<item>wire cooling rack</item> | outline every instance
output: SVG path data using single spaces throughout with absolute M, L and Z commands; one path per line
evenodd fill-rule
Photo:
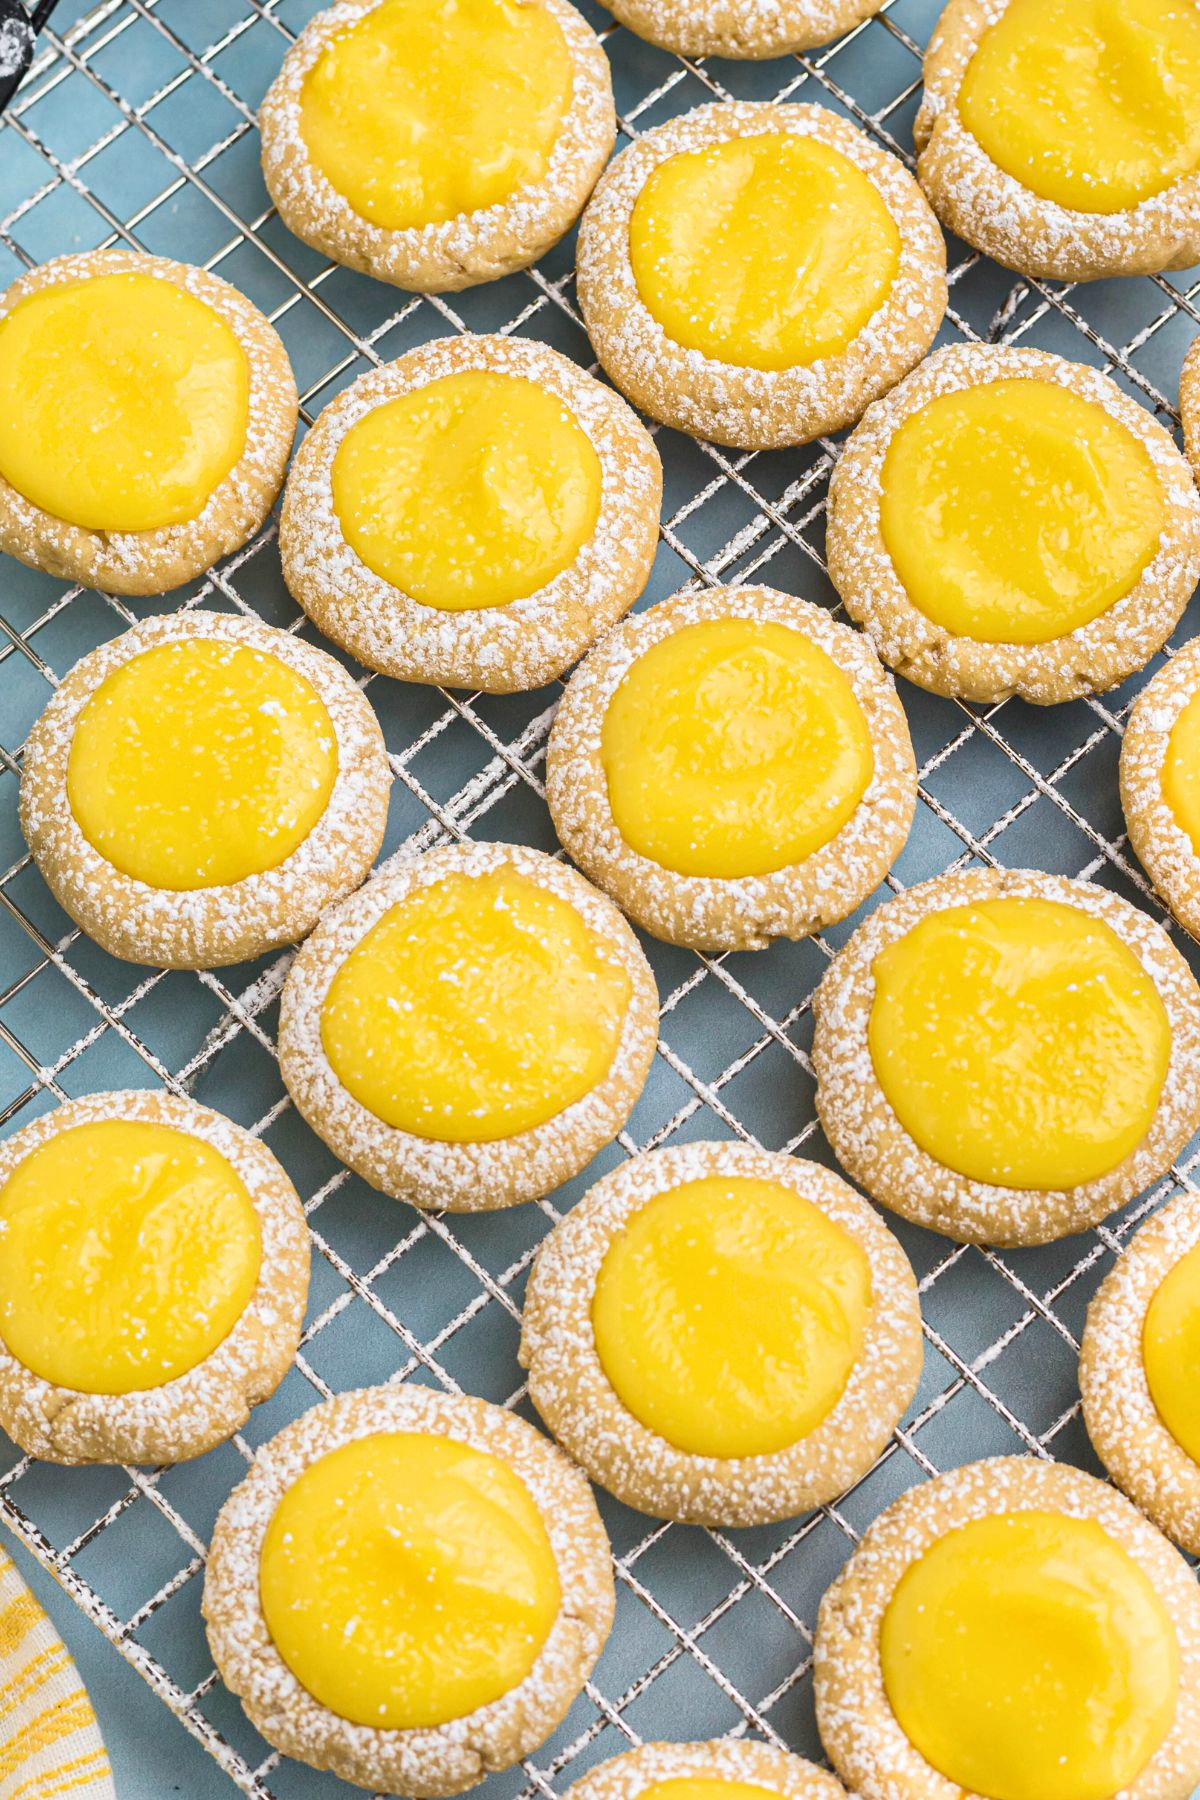
M 307 631 L 282 585 L 273 524 L 203 581 L 157 602 L 128 604 L 1 563 L 0 583 L 0 1124 L 10 1131 L 66 1097 L 119 1085 L 163 1085 L 218 1107 L 265 1137 L 304 1196 L 317 1250 L 305 1340 L 293 1371 L 232 1444 L 179 1468 L 63 1470 L 0 1453 L 0 1514 L 246 1793 L 264 1800 L 319 1800 L 346 1787 L 272 1754 L 213 1674 L 198 1613 L 206 1539 L 216 1512 L 256 1446 L 322 1395 L 387 1378 L 463 1389 L 529 1412 L 516 1355 L 522 1287 L 537 1244 L 586 1180 L 544 1202 L 485 1217 L 424 1217 L 373 1192 L 336 1164 L 287 1103 L 274 1055 L 275 1008 L 288 956 L 211 974 L 147 972 L 108 959 L 58 912 L 23 848 L 15 816 L 22 740 L 54 685 L 82 654 L 148 612 L 204 605 Z M 644 1738 L 753 1733 L 819 1758 L 811 1701 L 811 1634 L 820 1595 L 876 1512 L 912 1483 L 978 1455 L 1020 1451 L 1094 1466 L 1080 1418 L 1075 1360 L 1087 1299 L 1139 1220 L 1190 1175 L 1200 1152 L 1192 1145 L 1168 1183 L 1089 1235 L 1027 1253 L 963 1248 L 891 1219 L 920 1277 L 927 1338 L 923 1385 L 877 1468 L 835 1505 L 780 1527 L 733 1533 L 654 1524 L 600 1497 L 618 1561 L 617 1626 L 592 1681 L 552 1740 L 523 1766 L 488 1781 L 486 1800 L 555 1794 L 597 1760 Z M 260 182 L 255 106 L 317 0 L 65 0 L 0 133 L 0 287 L 32 264 L 66 251 L 119 242 L 200 263 L 241 286 L 276 322 L 297 370 L 305 422 L 362 370 L 435 336 L 473 328 L 538 336 L 591 366 L 573 295 L 570 240 L 531 271 L 456 296 L 417 299 L 321 261 L 279 225 Z M 893 890 L 947 869 L 996 862 L 1089 877 L 1162 915 L 1122 836 L 1116 772 L 1122 724 L 1143 675 L 1108 697 L 1042 711 L 1017 703 L 975 710 L 901 686 L 921 764 L 921 805 Z M 747 956 L 701 957 L 648 942 L 663 998 L 661 1042 L 648 1088 L 626 1131 L 589 1177 L 637 1149 L 689 1138 L 735 1136 L 830 1161 L 815 1122 L 809 1046 L 811 991 L 854 920 L 822 939 Z M 539 777 L 557 689 L 500 699 L 374 679 L 365 684 L 383 723 L 395 777 L 386 855 L 471 836 L 555 847 Z M 662 432 L 666 509 L 648 603 L 684 585 L 756 579 L 837 606 L 822 561 L 824 495 L 837 444 L 749 457 Z M 921 55 L 939 0 L 895 0 L 882 15 L 824 52 L 757 65 L 683 62 L 643 44 L 582 0 L 611 57 L 624 138 L 713 97 L 816 99 L 851 117 L 910 164 Z M 1022 281 L 952 244 L 951 307 L 942 339 L 1018 340 L 1101 366 L 1172 427 L 1182 355 L 1198 327 L 1199 273 L 1078 287 Z M 1194 602 L 1176 642 L 1200 622 Z

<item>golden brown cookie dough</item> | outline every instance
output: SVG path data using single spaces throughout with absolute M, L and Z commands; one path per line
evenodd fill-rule
M 598 1659 L 611 1625 L 615 1603 L 609 1545 L 587 1482 L 552 1445 L 519 1417 L 480 1400 L 405 1384 L 345 1393 L 308 1411 L 268 1443 L 223 1508 L 214 1531 L 202 1601 L 210 1648 L 224 1683 L 239 1696 L 253 1724 L 280 1751 L 364 1787 L 420 1797 L 452 1796 L 542 1745 L 565 1716 Z M 540 1517 L 560 1599 L 527 1674 L 508 1690 L 468 1711 L 412 1725 L 378 1726 L 342 1715 L 302 1684 L 277 1646 L 265 1616 L 261 1572 L 275 1514 L 298 1482 L 325 1458 L 357 1445 L 366 1457 L 397 1442 L 396 1433 L 441 1439 L 506 1466 L 498 1474 Z M 441 1550 L 435 1532 L 452 1541 L 456 1530 L 454 1511 L 427 1517 L 421 1509 L 454 1481 L 435 1468 L 441 1484 L 424 1492 L 403 1481 L 390 1491 L 331 1490 L 349 1522 L 341 1547 L 352 1561 L 349 1570 L 337 1570 L 338 1541 L 327 1524 L 321 1555 L 336 1577 L 331 1600 L 354 1612 L 359 1597 L 366 1620 L 365 1646 L 347 1636 L 347 1657 L 386 1687 L 385 1657 L 411 1667 L 419 1585 Z M 506 1652 L 505 1642 L 481 1640 L 455 1620 L 455 1573 L 444 1566 L 442 1617 L 426 1648 L 431 1659 L 447 1662 L 459 1642 L 461 1663 L 476 1675 Z M 503 1536 L 499 1493 L 489 1518 L 478 1523 L 471 1570 L 481 1608 L 491 1593 L 481 1562 L 492 1540 L 517 1568 L 531 1533 L 509 1548 Z M 417 1571 L 407 1584 L 392 1581 L 386 1571 L 405 1564 L 405 1547 L 392 1542 L 411 1521 Z M 381 1601 L 383 1586 L 384 1648 L 376 1655 L 368 1634 Z M 519 1628 L 528 1606 L 523 1595 L 494 1636 Z M 472 1494 L 469 1474 L 459 1484 L 469 1520 Z M 403 1676 L 392 1674 L 392 1699 L 404 1703 Z M 308 1592 L 310 1614 L 323 1602 Z
M 924 94 L 914 127 L 919 179 L 945 227 L 1012 270 L 1037 278 L 1076 281 L 1191 267 L 1200 257 L 1200 144 L 1194 126 L 1200 91 L 1200 33 L 1188 18 L 1195 0 L 1178 9 L 1170 0 L 1141 0 L 1133 7 L 1102 4 L 1100 0 L 949 0 L 929 42 L 923 66 Z M 1165 42 L 1174 14 L 1178 42 Z
M 260 108 L 263 174 L 281 219 L 302 241 L 335 261 L 405 288 L 426 292 L 455 291 L 530 266 L 573 225 L 614 147 L 615 119 L 609 62 L 595 33 L 569 0 L 477 0 L 469 7 L 431 0 L 407 11 L 394 0 L 341 0 L 311 19 L 287 55 Z M 314 73 L 341 143 L 366 165 L 353 198 L 330 177 L 303 124 L 304 104 Z M 533 33 L 541 42 L 541 54 L 565 65 L 565 92 L 560 120 L 532 73 L 523 68 L 523 48 Z M 337 104 L 337 79 L 329 52 L 357 37 L 363 49 L 343 51 L 342 75 L 354 67 L 357 95 L 352 113 Z M 431 144 L 447 165 L 427 180 Z M 408 61 L 415 55 L 421 66 L 420 92 L 415 94 Z M 544 155 L 537 155 L 528 135 L 540 127 L 546 138 Z M 486 188 L 486 203 L 471 205 L 469 196 Z M 546 13 L 558 30 L 524 13 Z M 380 34 L 378 43 L 368 47 L 363 34 Z
M 865 1800 L 977 1800 L 979 1793 L 1098 1795 L 1096 1756 L 1081 1748 L 1075 1735 L 1111 1733 L 1124 1752 L 1120 1800 L 1187 1800 L 1200 1777 L 1200 1593 L 1192 1571 L 1168 1542 L 1110 1487 L 1071 1467 L 1017 1456 L 972 1463 L 912 1488 L 875 1520 L 821 1604 L 814 1650 L 817 1722 L 825 1749 L 848 1787 Z M 904 1650 L 922 1631 L 952 1635 L 960 1618 L 967 1626 L 946 1649 L 943 1703 L 933 1694 L 933 1726 L 940 1727 L 939 1764 L 912 1739 L 896 1715 L 913 1693 Z M 965 1530 L 983 1563 L 963 1569 L 970 1542 L 957 1552 L 958 1575 L 977 1585 L 972 1597 L 941 1583 L 951 1614 L 931 1606 L 916 1626 L 911 1617 L 914 1571 L 937 1591 L 937 1563 Z M 969 1758 L 991 1775 L 986 1789 L 944 1766 L 966 1752 L 947 1711 L 965 1694 L 966 1732 L 979 1731 Z M 1088 1557 L 1096 1583 L 1072 1582 L 1069 1558 Z M 1148 1689 L 1162 1713 L 1150 1720 L 1137 1704 Z M 936 1687 L 930 1643 L 916 1649 Z M 1104 1667 L 1117 1650 L 1123 1665 Z
M 283 1077 L 301 1114 L 341 1159 L 373 1185 L 418 1206 L 459 1211 L 487 1210 L 543 1196 L 576 1173 L 622 1129 L 642 1090 L 657 1044 L 658 1002 L 652 972 L 629 926 L 610 902 L 571 868 L 523 845 L 477 843 L 438 849 L 400 861 L 341 906 L 328 911 L 294 963 L 280 1001 L 279 1052 Z
M 937 877 L 880 906 L 835 957 L 814 997 L 816 1105 L 823 1128 L 841 1164 L 877 1201 L 913 1221 L 962 1241 L 1008 1246 L 1046 1243 L 1094 1225 L 1163 1175 L 1200 1124 L 1200 998 L 1187 964 L 1159 925 L 1115 895 L 1089 883 L 1028 871 L 984 869 Z
M 620 22 L 645 40 L 676 54 L 694 58 L 712 55 L 741 60 L 756 60 L 804 51 L 830 42 L 879 12 L 884 0 L 700 0 L 609 0 L 609 8 Z
M 1200 1554 L 1200 1465 L 1172 1432 L 1156 1404 L 1148 1373 L 1146 1346 L 1151 1337 L 1157 1342 L 1156 1375 L 1161 1367 L 1196 1394 L 1196 1371 L 1179 1342 L 1148 1316 L 1154 1303 L 1172 1308 L 1166 1326 L 1180 1322 L 1181 1314 L 1162 1285 L 1190 1256 L 1192 1265 L 1174 1278 L 1177 1283 L 1193 1282 L 1200 1235 L 1200 1202 L 1194 1192 L 1184 1191 L 1142 1226 L 1091 1301 L 1081 1348 L 1079 1371 L 1085 1421 L 1095 1450 L 1115 1481 L 1156 1525 L 1192 1555 Z M 1181 1318 L 1186 1330 L 1187 1308 Z
M 0 1210 L 7 1252 L 0 1288 L 0 1424 L 26 1453 L 57 1463 L 172 1462 L 199 1456 L 229 1438 L 282 1381 L 296 1353 L 304 1316 L 309 1272 L 309 1236 L 299 1197 L 267 1145 L 229 1119 L 188 1099 L 153 1090 L 105 1093 L 67 1102 L 0 1143 Z M 212 1324 L 230 1314 L 224 1336 Z
M 595 1766 L 569 1788 L 563 1800 L 661 1800 L 659 1789 L 663 1783 L 702 1783 L 711 1800 L 710 1782 L 762 1789 L 790 1800 L 844 1800 L 845 1790 L 832 1774 L 795 1755 L 758 1740 L 728 1738 L 694 1742 L 648 1742 Z M 673 1786 L 671 1793 L 681 1796 L 681 1790 Z M 749 1800 L 743 1792 L 736 1800 Z
M 868 411 L 843 450 L 830 485 L 827 536 L 828 570 L 852 617 L 867 629 L 882 659 L 898 673 L 933 692 L 992 704 L 1014 694 L 1037 704 L 1051 704 L 1109 688 L 1143 666 L 1164 644 L 1200 579 L 1200 502 L 1185 461 L 1160 423 L 1098 371 L 1036 350 L 976 344 L 943 348 Z M 999 494 L 1003 501 L 994 530 L 971 541 L 972 509 L 948 522 L 936 505 L 938 457 L 942 471 L 976 481 L 975 506 Z M 933 618 L 904 585 L 904 576 L 926 584 L 943 617 Z M 1054 412 L 1048 420 L 1029 410 L 1032 383 L 1046 384 Z M 1091 422 L 1100 434 L 1092 455 L 1075 447 Z M 929 501 L 914 515 L 912 498 L 923 471 Z M 1001 432 L 1013 434 L 1007 471 L 999 467 Z M 1067 459 L 1058 485 L 1049 459 L 1057 449 Z M 988 632 L 1020 628 L 1024 641 L 1002 641 Z M 950 415 L 958 395 L 978 412 Z M 1096 574 L 1096 559 L 1108 549 L 1109 564 Z M 962 614 L 971 631 L 953 629 Z
M 850 914 L 884 877 L 908 838 L 916 800 L 916 772 L 906 718 L 892 682 L 861 635 L 836 622 L 825 608 L 763 586 L 685 593 L 628 618 L 602 641 L 574 674 L 559 707 L 547 752 L 547 798 L 558 835 L 574 861 L 643 928 L 668 941 L 708 950 L 761 948 L 774 938 L 807 936 Z M 631 671 L 645 671 L 647 651 L 661 656 L 699 626 L 697 658 L 676 670 L 683 689 L 676 707 L 664 696 L 632 698 L 623 730 L 645 729 L 654 742 L 624 748 L 622 761 L 647 770 L 643 793 L 622 796 L 636 811 L 640 848 L 623 836 L 614 812 L 608 733 L 617 720 L 612 704 Z M 783 633 L 803 638 L 804 662 L 788 666 Z M 725 639 L 736 620 L 757 634 L 746 643 Z M 805 805 L 818 816 L 818 828 L 796 835 Z M 696 872 L 697 862 L 751 872 L 716 875 Z M 834 821 L 833 834 L 820 841 L 821 812 Z M 654 832 L 652 815 L 661 812 L 672 830 Z M 675 868 L 648 852 L 675 857 Z
M 161 594 L 207 571 L 218 559 L 244 545 L 262 526 L 281 485 L 297 422 L 297 390 L 286 351 L 276 331 L 249 299 L 218 276 L 190 265 L 121 249 L 106 249 L 61 256 L 19 277 L 0 298 L 0 365 L 3 361 L 5 329 L 23 302 L 93 281 L 104 281 L 105 309 L 90 295 L 96 334 L 89 339 L 79 319 L 68 323 L 70 359 L 39 348 L 37 332 L 17 350 L 5 386 L 26 363 L 30 392 L 47 410 L 44 418 L 30 416 L 31 400 L 8 414 L 22 443 L 52 462 L 55 427 L 69 438 L 70 468 L 51 484 L 78 516 L 60 516 L 11 481 L 13 448 L 0 431 L 0 550 L 64 580 L 122 595 Z M 199 423 L 189 440 L 186 413 L 200 398 L 216 413 L 213 383 L 207 367 L 192 371 L 191 387 L 172 362 L 173 345 L 165 339 L 161 351 L 113 324 L 127 282 L 164 282 L 215 314 L 245 356 L 245 423 L 229 425 L 241 445 L 235 460 L 188 513 L 184 497 L 204 466 Z M 170 522 L 129 530 L 104 511 L 104 489 L 119 473 L 137 486 L 142 513 L 171 513 Z M 173 433 L 177 464 L 171 471 L 138 463 L 144 451 L 142 432 L 157 416 Z M 69 419 L 68 407 L 82 395 L 103 396 L 112 413 L 107 427 L 89 418 Z M 194 334 L 198 307 L 158 327 Z M 155 489 L 170 475 L 173 484 L 168 495 Z
M 938 330 L 946 305 L 944 240 L 920 190 L 902 164 L 845 120 L 814 104 L 727 102 L 703 106 L 649 131 L 619 155 L 602 178 L 581 222 L 577 259 L 578 298 L 597 356 L 616 385 L 644 412 L 678 429 L 724 444 L 756 449 L 800 444 L 849 424 L 923 357 Z M 648 189 L 654 199 L 645 240 L 646 268 L 661 282 L 671 310 L 703 341 L 691 349 L 665 328 L 660 299 L 652 312 L 635 273 L 633 244 Z M 708 164 L 735 140 L 757 140 L 771 152 L 765 165 L 736 169 L 722 190 L 722 164 Z M 689 221 L 667 184 L 690 169 L 692 214 Z M 773 165 L 782 135 L 788 159 L 802 161 L 794 172 Z M 682 269 L 692 297 L 681 303 L 672 286 Z M 803 315 L 806 351 L 797 353 L 792 332 Z M 802 292 L 795 293 L 797 259 L 807 270 Z M 727 361 L 712 351 L 734 344 Z
M 1180 409 L 1186 454 L 1195 476 L 1200 480 L 1200 337 L 1193 340 L 1182 365 L 1180 387 Z
M 305 936 L 329 903 L 356 889 L 369 872 L 385 830 L 390 774 L 380 727 L 365 697 L 335 658 L 294 636 L 251 619 L 196 610 L 151 618 L 86 655 L 59 686 L 28 738 L 20 792 L 20 821 L 34 859 L 60 906 L 107 951 L 126 960 L 165 967 L 204 968 L 242 961 Z M 243 781 L 258 781 L 258 793 L 245 791 Z
M 553 349 L 535 340 L 505 336 L 468 335 L 433 341 L 358 379 L 324 409 L 293 463 L 283 502 L 279 540 L 285 578 L 294 597 L 323 632 L 369 667 L 396 678 L 507 693 L 540 686 L 561 674 L 635 602 L 648 580 L 657 546 L 663 471 L 653 440 L 621 398 Z M 360 423 L 403 396 L 472 376 L 509 378 L 517 395 L 534 383 L 536 417 L 553 408 L 554 445 L 541 433 L 530 442 L 523 417 L 498 418 L 497 385 L 451 402 L 436 432 L 423 424 L 409 427 L 427 462 L 437 458 L 437 512 L 407 517 L 409 536 L 396 529 L 395 508 L 403 487 L 377 495 L 362 476 L 363 508 L 353 514 L 373 535 L 362 547 L 406 562 L 425 592 L 419 599 L 361 556 L 338 504 L 339 453 Z M 504 580 L 517 597 L 473 605 L 447 587 L 452 572 L 460 583 Z M 551 532 L 559 537 L 558 556 L 544 560 L 539 546 Z M 521 575 L 536 566 L 549 573 L 522 594 Z M 575 483 L 595 475 L 594 513 Z M 562 541 L 562 514 L 579 520 L 573 536 Z M 431 563 L 441 557 L 439 605 Z
M 860 1480 L 881 1452 L 915 1392 L 923 1354 L 916 1282 L 903 1251 L 869 1206 L 829 1169 L 734 1142 L 699 1142 L 638 1156 L 600 1180 L 542 1242 L 526 1293 L 520 1361 L 529 1371 L 531 1398 L 553 1435 L 593 1480 L 627 1504 L 657 1517 L 724 1527 L 754 1526 L 788 1518 L 833 1499 Z M 643 1300 L 653 1316 L 638 1318 Z
M 1200 644 L 1193 640 L 1176 653 L 1140 694 L 1126 725 L 1120 759 L 1120 789 L 1129 841 L 1170 910 L 1194 936 L 1200 929 L 1200 852 L 1196 846 L 1200 828 L 1200 707 L 1194 702 L 1200 680 Z

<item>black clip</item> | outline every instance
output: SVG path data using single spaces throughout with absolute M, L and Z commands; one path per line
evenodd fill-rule
M 6 108 L 24 77 L 31 63 L 37 34 L 53 12 L 57 0 L 39 0 L 30 13 L 21 0 L 0 0 L 0 113 Z

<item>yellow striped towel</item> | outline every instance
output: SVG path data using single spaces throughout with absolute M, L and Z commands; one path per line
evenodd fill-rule
M 109 1765 L 93 1709 L 72 1659 L 44 1611 L 26 1585 L 10 1557 L 0 1549 L 0 1800 L 116 1800 Z

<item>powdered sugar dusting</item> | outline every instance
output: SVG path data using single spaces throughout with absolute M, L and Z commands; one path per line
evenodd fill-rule
M 29 734 L 19 800 L 22 829 L 44 877 L 64 910 L 112 953 L 132 961 L 172 967 L 209 967 L 242 960 L 305 935 L 329 902 L 356 888 L 368 872 L 385 830 L 390 774 L 382 734 L 372 709 L 347 672 L 331 656 L 292 635 L 252 620 L 197 609 L 149 619 L 83 657 L 63 682 Z M 325 706 L 336 738 L 338 771 L 325 811 L 304 841 L 278 866 L 227 885 L 187 890 L 157 889 L 118 870 L 85 838 L 67 799 L 67 771 L 75 724 L 91 697 L 111 672 L 154 646 L 195 640 L 226 643 L 276 658 L 309 682 Z
M 1183 829 L 1163 789 L 1164 771 L 1173 728 L 1200 687 L 1200 641 L 1194 640 L 1179 651 L 1142 692 L 1129 718 L 1122 743 L 1120 770 L 1121 795 L 1130 843 L 1172 912 L 1190 932 L 1200 931 L 1200 860 L 1189 834 Z
M 815 1031 L 812 1055 L 818 1082 L 816 1104 L 821 1123 L 840 1163 L 877 1200 L 908 1219 L 962 1241 L 1002 1245 L 1046 1243 L 1097 1223 L 1160 1177 L 1200 1124 L 1200 996 L 1187 964 L 1160 925 L 1119 897 L 1090 883 L 1033 872 L 994 869 L 944 875 L 917 886 L 877 909 L 831 963 L 813 999 Z M 1172 1030 L 1170 1057 L 1155 1117 L 1142 1141 L 1113 1171 L 1069 1189 L 1041 1190 L 1007 1188 L 970 1179 L 938 1163 L 907 1134 L 883 1093 L 869 1052 L 868 1027 L 875 994 L 873 965 L 881 951 L 907 934 L 920 920 L 948 907 L 976 904 L 998 897 L 1043 899 L 1073 906 L 1106 924 L 1136 956 L 1154 982 Z
M 491 1770 L 507 1767 L 545 1740 L 566 1713 L 600 1653 L 611 1626 L 615 1600 L 608 1543 L 588 1485 L 579 1471 L 533 1428 L 508 1411 L 479 1400 L 406 1385 L 352 1391 L 310 1409 L 268 1443 L 223 1508 L 213 1534 L 203 1604 L 212 1653 L 225 1683 L 239 1696 L 256 1728 L 283 1752 L 363 1786 L 416 1797 L 456 1794 Z M 541 1513 L 559 1574 L 562 1607 L 528 1677 L 503 1697 L 441 1726 L 419 1729 L 379 1729 L 351 1723 L 324 1707 L 303 1688 L 280 1657 L 269 1634 L 259 1598 L 259 1563 L 266 1530 L 282 1496 L 316 1460 L 344 1444 L 386 1431 L 417 1431 L 451 1438 L 503 1459 L 526 1486 Z
M 844 120 L 817 105 L 785 103 L 727 102 L 704 106 L 653 129 L 620 154 L 606 172 L 582 217 L 577 253 L 577 283 L 580 306 L 598 357 L 617 386 L 650 415 L 695 435 L 738 446 L 763 449 L 801 443 L 855 421 L 867 403 L 907 373 L 929 349 L 946 309 L 945 242 L 921 191 L 901 163 Z M 674 156 L 732 139 L 780 132 L 813 137 L 847 157 L 876 187 L 901 235 L 900 262 L 894 282 L 878 310 L 842 353 L 781 371 L 765 371 L 716 361 L 671 340 L 643 302 L 631 266 L 629 235 L 632 210 L 652 170 Z
M 479 843 L 450 847 L 407 858 L 326 914 L 292 966 L 280 1003 L 279 1052 L 283 1077 L 301 1114 L 342 1160 L 376 1187 L 419 1206 L 466 1211 L 485 1210 L 543 1196 L 579 1171 L 621 1129 L 641 1092 L 657 1043 L 658 1000 L 652 972 L 631 930 L 614 906 L 572 869 L 532 849 L 520 845 Z M 388 1125 L 357 1101 L 339 1081 L 325 1056 L 320 1027 L 322 1007 L 335 973 L 362 938 L 395 904 L 453 875 L 478 876 L 509 869 L 535 882 L 575 909 L 594 936 L 598 953 L 627 973 L 632 993 L 612 1064 L 603 1079 L 589 1092 L 540 1125 L 502 1139 L 465 1143 L 422 1138 Z
M 599 1181 L 541 1244 L 527 1290 L 519 1361 L 529 1370 L 531 1398 L 556 1438 L 594 1480 L 628 1504 L 659 1517 L 724 1526 L 748 1526 L 793 1517 L 837 1496 L 858 1482 L 879 1455 L 915 1391 L 922 1359 L 921 1320 L 915 1280 L 902 1249 L 869 1206 L 830 1169 L 735 1142 L 696 1142 L 635 1157 Z M 864 1248 L 871 1271 L 871 1307 L 862 1352 L 837 1403 L 813 1431 L 785 1449 L 765 1455 L 726 1459 L 684 1453 L 639 1422 L 618 1398 L 601 1363 L 592 1326 L 592 1301 L 603 1258 L 630 1218 L 657 1196 L 677 1186 L 711 1176 L 749 1178 L 785 1185 L 838 1223 Z
M 623 24 L 650 42 L 681 55 L 691 57 L 717 55 L 735 59 L 757 59 L 801 51 L 831 42 L 880 10 L 884 0 L 615 0 L 610 9 Z
M 834 1776 L 798 1756 L 759 1741 L 727 1738 L 688 1743 L 648 1742 L 598 1765 L 569 1787 L 563 1800 L 638 1800 L 646 1789 L 661 1782 L 685 1779 L 717 1780 L 762 1786 L 788 1800 L 844 1800 L 844 1790 Z
M 1200 501 L 1187 463 L 1170 436 L 1147 411 L 1099 371 L 1038 350 L 1006 345 L 961 344 L 942 349 L 867 411 L 845 448 L 830 483 L 827 534 L 828 570 L 852 617 L 865 627 L 886 664 L 930 690 L 993 703 L 1015 693 L 1036 704 L 1056 703 L 1111 687 L 1142 666 L 1160 649 L 1179 619 L 1200 578 Z M 987 642 L 954 636 L 920 611 L 903 588 L 881 533 L 882 469 L 894 435 L 905 421 L 942 396 L 1010 378 L 1046 381 L 1102 408 L 1144 446 L 1161 484 L 1167 519 L 1157 553 L 1129 591 L 1095 619 L 1060 638 L 1033 644 Z
M 291 466 L 280 525 L 280 549 L 289 589 L 322 630 L 369 667 L 400 679 L 507 692 L 538 687 L 564 672 L 638 598 L 649 576 L 656 547 L 663 472 L 653 440 L 623 400 L 564 356 L 534 340 L 502 336 L 473 335 L 436 340 L 357 380 L 323 411 Z M 332 463 L 349 430 L 376 407 L 451 375 L 479 368 L 533 381 L 560 398 L 595 450 L 601 469 L 601 503 L 595 529 L 572 563 L 536 592 L 503 606 L 446 611 L 420 603 L 368 568 L 345 538 L 332 496 Z
M 45 1381 L 15 1359 L 0 1341 L 0 1423 L 27 1453 L 58 1463 L 177 1461 L 199 1455 L 225 1440 L 244 1423 L 250 1408 L 272 1393 L 290 1366 L 298 1346 L 306 1302 L 309 1268 L 309 1235 L 298 1195 L 268 1147 L 224 1116 L 187 1098 L 141 1090 L 103 1093 L 72 1101 L 42 1116 L 0 1144 L 0 1189 L 22 1161 L 61 1131 L 108 1120 L 142 1120 L 184 1131 L 212 1146 L 237 1172 L 252 1199 L 262 1233 L 262 1263 L 254 1294 L 227 1337 L 198 1366 L 159 1386 L 118 1395 L 77 1392 Z
M 614 628 L 572 676 L 556 716 L 547 751 L 547 799 L 558 835 L 572 858 L 644 928 L 669 941 L 715 950 L 761 948 L 774 938 L 807 936 L 849 915 L 881 881 L 907 840 L 916 803 L 916 772 L 906 718 L 892 682 L 862 636 L 831 618 L 827 609 L 769 588 L 747 586 L 678 595 Z M 729 618 L 776 622 L 801 633 L 824 650 L 849 679 L 870 731 L 874 761 L 870 783 L 854 812 L 831 840 L 800 862 L 763 876 L 724 879 L 680 875 L 639 854 L 621 835 L 613 815 L 601 755 L 601 731 L 610 700 L 635 661 L 667 636 L 703 621 Z

